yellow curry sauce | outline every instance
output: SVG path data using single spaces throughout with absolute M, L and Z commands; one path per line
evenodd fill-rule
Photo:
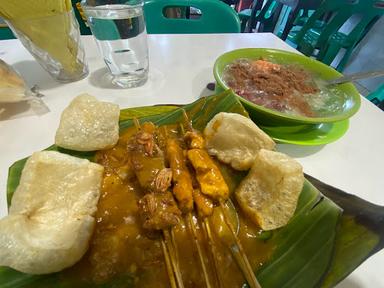
M 155 234 L 150 235 L 142 227 L 138 212 L 138 200 L 143 196 L 143 192 L 134 176 L 127 150 L 128 141 L 136 132 L 134 128 L 129 128 L 122 134 L 116 146 L 108 150 L 99 151 L 96 156 L 96 161 L 104 166 L 105 170 L 101 194 L 96 215 L 96 226 L 89 250 L 79 263 L 72 267 L 66 274 L 77 279 L 97 284 L 106 284 L 117 279 L 123 279 L 121 287 L 131 287 L 124 284 L 124 277 L 128 280 L 133 279 L 133 287 L 169 287 L 168 277 L 161 247 L 160 236 Z M 183 280 L 185 287 L 205 287 L 197 252 L 191 234 L 183 221 L 173 228 L 177 246 L 177 251 Z M 250 221 L 238 210 L 240 226 L 238 236 L 245 250 L 252 267 L 256 270 L 269 258 L 273 249 L 272 244 L 257 238 L 260 233 L 260 229 Z M 224 287 L 241 287 L 245 281 L 224 241 L 217 234 L 213 233 L 218 254 L 216 258 L 219 264 L 218 271 Z M 199 234 L 199 239 L 205 243 L 204 247 L 209 273 L 212 274 L 213 261 L 209 256 L 210 250 L 200 225 L 197 230 Z M 215 217 L 210 219 L 211 226 L 213 231 L 221 231 L 222 222 L 216 220 L 221 217 Z M 167 135 L 174 134 L 175 126 L 167 126 L 166 130 L 158 129 Z M 234 185 L 224 172 L 225 179 L 232 193 Z M 198 223 L 197 217 L 193 220 Z M 120 287 L 115 283 L 114 287 Z

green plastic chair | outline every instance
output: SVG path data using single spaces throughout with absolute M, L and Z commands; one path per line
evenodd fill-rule
M 246 30 L 250 32 L 254 29 L 258 22 L 261 24 L 257 32 L 274 32 L 276 26 L 282 12 L 287 15 L 282 18 L 286 18 L 286 23 L 281 23 L 277 34 L 281 39 L 285 40 L 293 26 L 303 26 L 303 22 L 305 23 L 308 18 L 308 12 L 313 10 L 320 5 L 321 0 L 279 0 L 267 1 L 264 6 L 263 5 L 264 0 L 255 0 L 255 1 L 250 9 L 245 9 L 239 12 L 239 16 L 241 23 L 241 28 L 242 32 Z M 248 22 L 252 22 L 252 29 L 247 29 Z M 262 6 L 265 8 L 261 11 Z M 257 6 L 254 5 L 256 1 Z M 252 21 L 248 20 L 252 18 Z
M 371 102 L 377 106 L 379 106 L 383 111 L 384 109 L 384 84 L 382 84 L 377 90 L 369 94 L 366 98 L 371 101 Z
M 16 38 L 13 34 L 10 28 L 4 23 L 0 23 L 0 40 L 14 39 Z
M 293 27 L 298 26 L 300 26 L 300 29 L 304 26 L 306 22 L 308 22 L 309 17 L 316 11 L 316 9 L 312 10 L 313 9 L 303 9 L 296 19 L 294 20 Z M 327 16 L 328 15 L 325 15 L 322 20 L 316 20 L 314 27 L 317 28 L 322 28 L 329 20 Z
M 149 0 L 144 2 L 144 11 L 147 28 L 147 32 L 150 34 L 163 34 L 202 33 L 240 33 L 240 21 L 236 12 L 230 7 L 221 1 L 215 0 Z M 194 7 L 200 10 L 202 14 L 199 18 L 194 19 L 178 18 L 168 18 L 164 16 L 164 10 L 169 7 Z
M 309 11 L 314 11 L 319 7 L 323 0 L 279 0 L 278 2 L 282 3 L 284 6 L 290 10 L 288 14 L 287 20 L 285 24 L 282 28 L 279 37 L 285 41 L 290 31 L 294 25 L 298 25 L 304 21 L 304 24 L 308 18 Z M 318 23 L 315 24 L 318 26 Z M 320 27 L 322 26 L 320 23 Z
M 246 32 L 252 32 L 258 24 L 257 32 L 273 32 L 278 21 L 283 5 L 277 1 L 273 0 L 267 0 L 260 11 L 256 11 L 256 9 L 252 9 L 251 15 L 249 20 L 249 24 Z
M 81 35 L 90 35 L 91 33 L 90 29 L 86 23 L 86 19 L 84 15 L 84 19 L 82 14 L 83 13 L 82 8 L 80 4 L 81 0 L 72 0 L 72 5 L 75 15 L 76 18 L 78 22 Z
M 332 63 L 334 59 L 342 48 L 346 50 L 344 55 L 336 68 L 339 71 L 343 71 L 355 47 L 359 43 L 374 24 L 384 13 L 384 0 L 326 0 L 320 6 L 309 18 L 307 23 L 297 32 L 290 33 L 288 39 L 297 44 L 297 49 L 304 54 L 308 56 L 314 56 L 320 61 L 328 65 Z M 347 34 L 338 31 L 350 17 L 354 15 L 360 15 L 360 19 L 357 25 Z M 313 28 L 316 23 L 326 12 L 331 14 L 330 20 L 321 28 Z M 314 54 L 315 50 L 319 50 L 317 54 Z
M 252 14 L 252 11 L 255 10 L 257 15 L 259 14 L 264 2 L 263 0 L 255 0 L 249 8 L 241 10 L 238 14 L 241 24 L 241 32 L 245 32 L 247 24 Z

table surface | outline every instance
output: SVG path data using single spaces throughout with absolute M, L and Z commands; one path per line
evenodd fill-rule
M 104 84 L 100 79 L 106 73 L 106 69 L 92 38 L 88 35 L 83 38 L 91 75 L 80 81 L 67 84 L 56 83 L 36 62 L 17 40 L 0 41 L 0 58 L 13 65 L 31 86 L 38 85 L 45 96 L 43 99 L 51 111 L 39 117 L 24 105 L 17 105 L 0 116 L 0 217 L 7 214 L 5 193 L 8 168 L 13 162 L 51 145 L 54 141 L 54 135 L 59 123 L 61 112 L 76 95 L 86 92 L 102 100 L 117 103 L 122 108 L 160 104 L 182 104 L 191 102 L 210 93 L 205 87 L 207 83 L 214 81 L 212 70 L 215 59 L 223 53 L 238 48 L 253 47 L 281 49 L 295 52 L 295 50 L 270 33 L 250 34 L 150 35 L 148 39 L 149 43 L 150 63 L 149 81 L 142 87 L 131 89 L 116 89 Z M 380 205 L 384 205 L 383 184 L 383 171 L 384 155 L 382 146 L 384 142 L 384 113 L 364 98 L 361 109 L 351 120 L 349 130 L 341 139 L 328 145 L 307 147 L 283 144 L 277 145 L 279 150 L 297 159 L 303 166 L 305 172 L 331 185 Z M 367 260 L 345 280 L 339 284 L 338 288 L 355 287 L 384 287 L 384 279 L 381 274 L 384 263 L 384 250 Z

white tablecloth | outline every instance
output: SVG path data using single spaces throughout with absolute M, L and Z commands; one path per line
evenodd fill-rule
M 274 35 L 261 33 L 262 34 L 216 34 L 194 35 L 149 35 L 150 65 L 149 81 L 143 86 L 133 89 L 117 89 L 105 88 L 99 77 L 107 70 L 90 35 L 83 38 L 90 69 L 90 76 L 80 81 L 68 84 L 61 84 L 54 82 L 17 40 L 0 41 L 0 58 L 13 65 L 24 77 L 31 86 L 37 84 L 45 95 L 44 100 L 52 112 L 36 117 L 22 105 L 0 116 L 0 176 L 0 216 L 6 215 L 6 202 L 5 193 L 8 168 L 14 161 L 25 157 L 36 151 L 44 149 L 53 143 L 61 112 L 76 95 L 86 92 L 104 100 L 119 104 L 121 108 L 173 103 L 178 104 L 189 103 L 210 92 L 205 89 L 206 84 L 213 81 L 212 67 L 216 58 L 224 52 L 239 48 L 253 47 L 281 49 L 295 51 Z M 302 163 L 305 172 L 331 185 L 380 205 L 384 205 L 384 164 L 383 144 L 384 140 L 384 113 L 363 98 L 361 109 L 351 120 L 348 132 L 337 142 L 323 146 L 309 147 L 290 145 L 279 145 L 278 149 L 292 156 Z M 345 287 L 384 287 L 384 279 L 381 274 L 384 266 L 384 250 L 370 258 L 337 287 Z

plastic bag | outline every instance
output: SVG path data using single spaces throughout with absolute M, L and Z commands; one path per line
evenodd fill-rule
M 0 58 L 0 114 L 6 110 L 6 106 L 10 104 L 14 104 L 20 102 L 28 102 L 28 103 L 35 114 L 40 115 L 47 113 L 49 109 L 42 100 L 41 98 L 43 95 L 38 92 L 37 86 L 35 86 L 30 89 L 27 86 L 24 80 L 12 67 L 2 60 Z

